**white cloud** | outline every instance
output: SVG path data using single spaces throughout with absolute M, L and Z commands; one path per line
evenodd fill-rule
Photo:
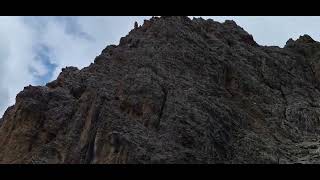
M 0 20 L 0 117 L 7 107 L 14 104 L 16 94 L 21 91 L 24 87 L 30 84 L 35 85 L 39 85 L 39 78 L 47 75 L 50 71 L 54 71 L 50 79 L 55 79 L 63 67 L 70 66 L 75 66 L 82 68 L 89 65 L 100 52 L 109 44 L 117 44 L 120 38 L 128 33 L 129 30 L 133 28 L 134 21 L 138 21 L 141 23 L 144 17 L 1 17 Z M 45 57 L 43 56 L 39 57 L 39 53 L 45 53 L 38 47 L 44 47 L 48 49 L 48 52 L 45 52 L 46 59 L 40 59 Z M 45 61 L 49 61 L 50 64 L 55 64 L 57 68 L 47 67 Z
M 33 77 L 29 71 L 30 65 L 33 65 L 34 71 L 37 72 L 41 66 L 41 62 L 35 62 L 33 56 L 34 56 L 32 52 L 34 35 L 31 30 L 24 25 L 21 21 L 21 17 L 0 17 L 0 50 L 1 48 L 0 59 L 1 72 L 0 79 L 0 94 L 1 98 L 0 107 L 0 113 L 3 113 L 6 108 L 8 104 L 13 104 L 15 96 L 18 92 L 24 86 L 22 85 L 27 85 L 33 81 Z
M 287 40 L 291 38 L 296 39 L 301 35 L 308 34 L 316 40 L 320 41 L 320 36 L 319 32 L 320 26 L 320 16 L 203 16 L 203 18 L 211 18 L 216 21 L 223 22 L 228 19 L 232 19 L 236 21 L 236 23 L 242 27 L 248 32 L 253 35 L 255 40 L 261 45 L 278 46 L 283 47 Z
M 89 65 L 97 55 L 99 55 L 106 46 L 110 44 L 118 44 L 119 39 L 127 34 L 129 30 L 133 28 L 133 22 L 139 20 L 140 24 L 144 17 L 123 17 L 120 16 L 116 17 L 59 17 L 61 18 L 47 17 L 45 23 L 41 22 L 41 28 L 37 28 L 41 44 L 48 46 L 51 51 L 51 63 L 57 64 L 57 67 L 52 78 L 55 79 L 63 67 L 72 65 L 81 68 Z M 33 27 L 37 27 L 34 24 Z
M 0 117 L 8 106 L 14 104 L 16 94 L 30 84 L 37 85 L 41 82 L 55 79 L 63 67 L 68 66 L 76 66 L 80 68 L 89 65 L 100 52 L 109 44 L 118 44 L 120 38 L 128 33 L 133 27 L 134 21 L 138 21 L 140 25 L 143 20 L 150 17 L 121 16 L 113 17 L 106 17 L 0 17 Z M 289 38 L 297 38 L 303 34 L 308 34 L 317 40 L 319 40 L 320 17 L 259 17 L 211 16 L 214 20 L 222 22 L 228 19 L 232 19 L 254 36 L 255 40 L 262 45 L 274 45 L 283 46 Z

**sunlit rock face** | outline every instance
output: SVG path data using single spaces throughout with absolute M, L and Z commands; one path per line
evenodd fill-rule
M 320 44 L 306 35 L 295 41 L 291 39 L 284 48 L 259 46 L 253 37 L 231 20 L 221 23 L 209 20 L 170 16 L 160 18 L 156 17 L 146 21 L 140 27 L 137 23 L 127 36 L 122 38 L 118 46 L 112 45 L 103 50 L 90 66 L 80 70 L 73 67 L 65 67 L 57 79 L 43 87 L 27 87 L 17 95 L 16 104 L 8 109 L 0 122 L 0 163 L 101 163 L 105 164 L 126 163 L 319 163 L 320 159 L 318 155 L 320 127 Z

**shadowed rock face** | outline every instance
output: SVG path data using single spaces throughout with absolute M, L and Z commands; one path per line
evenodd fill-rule
M 162 17 L 149 19 L 141 26 L 137 26 L 125 37 L 120 40 L 119 46 L 108 46 L 89 67 L 79 70 L 73 67 L 65 68 L 56 80 L 43 87 L 27 87 L 17 95 L 16 104 L 7 110 L 0 125 L 0 163 L 320 163 L 319 139 L 320 129 L 320 44 L 307 35 L 301 37 L 295 41 L 291 39 L 284 48 L 259 46 L 252 37 L 232 20 L 221 23 L 210 20 L 196 19 L 192 20 L 186 17 Z

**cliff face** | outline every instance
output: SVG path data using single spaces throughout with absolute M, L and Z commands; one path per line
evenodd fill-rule
M 220 23 L 211 20 L 195 19 L 191 20 L 186 17 L 163 17 L 147 20 L 141 27 L 136 27 L 125 37 L 120 40 L 119 46 L 108 46 L 89 67 L 79 70 L 73 67 L 64 68 L 57 79 L 43 87 L 27 87 L 17 95 L 16 104 L 7 110 L 0 125 L 0 163 L 319 163 L 320 107 L 320 44 L 307 35 L 300 37 L 297 41 L 289 40 L 285 48 L 260 46 L 254 41 L 253 37 L 232 21 Z

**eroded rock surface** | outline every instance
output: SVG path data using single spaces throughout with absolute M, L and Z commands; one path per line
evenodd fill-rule
M 0 163 L 320 163 L 320 141 L 320 43 L 305 35 L 295 41 L 290 39 L 284 48 L 259 46 L 254 40 L 252 36 L 232 21 L 219 23 L 212 20 L 192 19 L 185 17 L 156 17 L 144 22 L 142 26 L 137 25 L 127 36 L 121 39 L 118 46 L 112 45 L 103 50 L 90 66 L 81 70 L 73 67 L 65 68 L 56 80 L 43 87 L 27 87 L 17 95 L 16 104 L 7 110 L 0 124 Z

